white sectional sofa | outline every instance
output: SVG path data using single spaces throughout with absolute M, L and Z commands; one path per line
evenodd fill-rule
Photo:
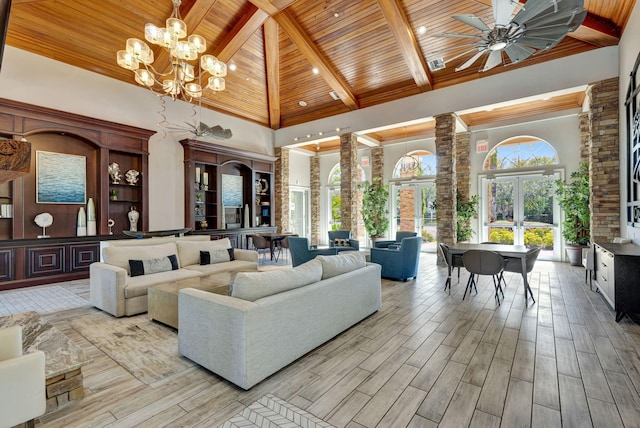
M 368 264 L 360 252 L 346 252 L 333 256 L 320 256 L 295 268 L 253 273 L 237 273 L 230 297 L 190 288 L 179 290 L 179 350 L 181 354 L 244 389 L 248 389 L 269 376 L 378 310 L 381 304 L 381 267 L 376 264 Z
M 130 239 L 105 241 L 102 250 L 102 261 L 90 265 L 90 300 L 93 305 L 117 317 L 126 316 L 147 312 L 147 291 L 149 287 L 160 284 L 190 278 L 199 278 L 203 286 L 216 284 L 221 285 L 231 283 L 231 274 L 240 271 L 258 271 L 258 254 L 254 251 L 234 249 L 233 254 L 235 260 L 203 265 L 200 264 L 200 251 L 210 251 L 224 255 L 224 251 L 232 246 L 227 238 L 215 241 L 211 241 L 208 235 L 195 235 L 179 237 L 163 237 L 144 239 Z M 165 258 L 176 255 L 177 269 L 135 276 L 131 276 L 130 260 L 146 261 Z

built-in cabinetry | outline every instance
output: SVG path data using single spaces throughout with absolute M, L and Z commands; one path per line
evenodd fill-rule
M 221 230 L 250 229 L 258 227 L 274 227 L 273 206 L 273 172 L 275 157 L 233 149 L 228 147 L 192 140 L 183 140 L 185 169 L 185 227 L 189 227 L 196 232 L 206 232 L 215 235 Z
M 616 312 L 616 321 L 620 321 L 625 314 L 636 314 L 640 313 L 640 268 L 640 246 L 632 244 L 594 243 L 596 280 L 599 291 Z
M 128 213 L 134 206 L 139 214 L 137 230 L 148 230 L 148 139 L 155 132 L 7 100 L 0 99 L 0 136 L 17 140 L 26 139 L 31 148 L 30 170 L 20 177 L 0 184 L 0 290 L 87 277 L 89 264 L 98 260 L 99 244 L 101 240 L 121 237 L 122 231 L 129 229 Z M 84 187 L 86 203 L 40 203 L 37 196 L 39 174 L 36 159 L 39 152 L 49 152 L 83 160 L 85 165 Z M 97 236 L 77 237 L 77 219 L 81 206 L 86 210 L 89 197 L 93 199 L 96 211 Z M 49 238 L 37 239 L 44 232 L 33 220 L 39 213 L 51 213 L 54 223 L 45 230 Z M 109 164 L 118 163 L 123 179 L 118 183 L 113 183 L 108 172 Z M 139 172 L 137 183 L 127 183 L 125 175 L 130 169 Z M 109 236 L 109 219 L 114 223 Z

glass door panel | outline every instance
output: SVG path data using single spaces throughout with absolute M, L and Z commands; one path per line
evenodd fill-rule
M 523 216 L 518 228 L 522 236 L 521 241 L 528 246 L 538 246 L 543 248 L 538 258 L 545 259 L 553 259 L 558 237 L 557 229 L 554 223 L 554 182 L 555 178 L 552 176 L 539 176 L 535 177 L 523 177 L 520 184 L 521 188 L 520 190 Z
M 432 182 L 422 182 L 395 186 L 393 192 L 393 205 L 394 215 L 392 226 L 391 237 L 395 236 L 396 231 L 414 231 L 423 238 L 422 251 L 436 252 L 437 230 L 435 204 L 435 184 Z
M 290 232 L 297 234 L 302 237 L 310 237 L 310 215 L 308 214 L 309 206 L 309 189 L 291 189 L 290 194 L 290 221 L 289 219 Z
M 485 190 L 487 196 L 483 199 L 487 201 L 485 223 L 487 227 L 486 237 L 481 240 L 506 244 L 514 244 L 515 234 L 514 212 L 516 184 L 514 179 L 501 179 L 497 180 L 486 180 Z

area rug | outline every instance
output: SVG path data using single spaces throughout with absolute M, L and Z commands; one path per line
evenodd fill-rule
M 323 427 L 334 427 L 329 424 L 309 413 L 271 394 L 267 394 L 247 407 L 242 411 L 225 422 L 221 427 L 226 428 L 243 427 L 241 428 L 254 427 L 285 427 L 289 428 L 302 427 L 308 428 Z
M 0 292 L 0 316 L 4 316 L 26 312 L 34 311 L 41 315 L 90 305 L 88 301 L 82 298 L 60 286 L 45 286 L 13 291 L 14 290 Z
M 144 314 L 131 317 L 115 318 L 108 314 L 101 312 L 72 319 L 69 324 L 84 337 L 143 383 L 150 384 L 184 370 L 195 365 L 189 360 L 179 355 L 178 348 L 178 337 L 175 330 L 152 321 Z

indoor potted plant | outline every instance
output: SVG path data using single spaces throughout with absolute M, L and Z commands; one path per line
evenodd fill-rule
M 456 237 L 458 242 L 468 241 L 471 237 L 473 233 L 473 230 L 470 223 L 471 218 L 475 217 L 477 213 L 479 195 L 473 195 L 469 200 L 464 201 L 458 191 L 456 194 Z
M 110 190 L 109 192 L 110 198 L 113 201 L 115 201 L 119 198 L 118 197 L 119 190 Z
M 562 233 L 566 243 L 566 249 L 570 264 L 576 266 L 581 266 L 581 259 L 582 249 L 589 245 L 590 237 L 590 210 L 589 203 L 590 199 L 589 178 L 589 163 L 583 162 L 578 170 L 572 173 L 569 181 L 555 180 L 556 189 L 555 193 L 559 204 L 564 211 L 565 217 Z
M 372 248 L 376 239 L 384 236 L 389 226 L 389 220 L 387 204 L 389 196 L 388 187 L 380 182 L 381 177 L 374 177 L 371 183 L 366 182 L 361 185 L 363 192 L 363 198 L 362 213 L 365 229 L 372 242 Z

